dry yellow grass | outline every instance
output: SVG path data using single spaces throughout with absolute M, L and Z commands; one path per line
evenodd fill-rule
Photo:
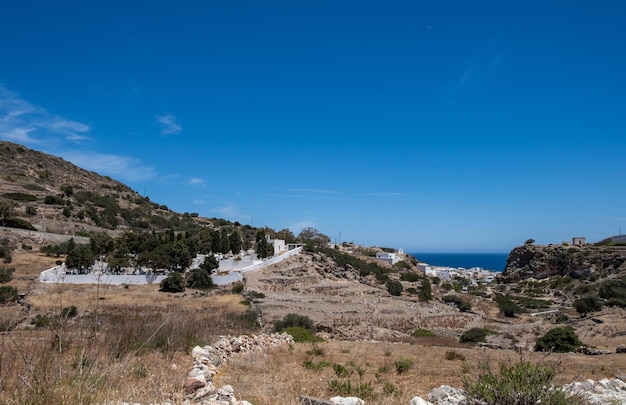
M 459 387 L 463 386 L 462 376 L 467 375 L 482 360 L 487 358 L 496 364 L 501 361 L 508 362 L 518 361 L 520 354 L 510 351 L 470 348 L 455 348 L 401 344 L 361 342 L 328 342 L 316 344 L 297 344 L 292 348 L 286 347 L 276 348 L 263 353 L 244 355 L 231 360 L 222 366 L 216 380 L 219 384 L 230 384 L 234 386 L 238 397 L 250 401 L 256 405 L 296 405 L 300 395 L 328 398 L 339 393 L 330 387 L 333 380 L 343 383 L 349 381 L 353 389 L 360 383 L 372 387 L 371 395 L 360 396 L 372 403 L 383 405 L 407 404 L 415 394 L 425 398 L 431 389 L 444 384 Z M 558 364 L 559 373 L 554 382 L 560 385 L 589 378 L 597 380 L 612 377 L 626 368 L 626 356 L 617 354 L 601 356 L 587 356 L 569 353 L 561 354 L 524 353 L 525 358 L 534 361 L 546 361 Z M 413 360 L 413 367 L 403 374 L 397 374 L 394 362 L 401 359 Z M 347 377 L 339 377 L 334 373 L 333 364 L 343 365 L 351 374 Z M 330 363 L 320 370 L 309 369 L 303 365 L 306 360 L 319 364 L 324 361 Z M 446 359 L 446 353 L 452 351 L 465 357 L 465 361 Z M 324 352 L 318 356 L 311 352 Z

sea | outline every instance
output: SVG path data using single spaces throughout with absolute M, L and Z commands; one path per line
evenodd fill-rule
M 479 267 L 483 269 L 498 272 L 502 272 L 506 265 L 506 260 L 509 253 L 408 253 L 419 260 L 433 266 L 440 266 L 456 268 L 461 267 L 466 268 Z

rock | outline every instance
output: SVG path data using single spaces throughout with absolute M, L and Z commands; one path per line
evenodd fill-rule
M 428 395 L 428 400 L 437 405 L 450 405 L 465 404 L 465 394 L 462 389 L 456 388 L 446 385 L 442 385 L 439 387 L 431 390 Z
M 335 405 L 365 405 L 365 402 L 359 398 L 355 397 L 341 397 L 338 396 L 330 398 L 330 402 Z
M 616 353 L 626 353 L 626 346 L 622 345 L 621 345 L 616 348 Z
M 433 405 L 432 403 L 425 400 L 418 396 L 415 396 L 410 400 L 409 405 Z

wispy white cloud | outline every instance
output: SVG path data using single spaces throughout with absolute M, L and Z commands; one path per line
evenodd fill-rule
M 71 150 L 60 153 L 62 157 L 82 168 L 96 172 L 109 175 L 117 180 L 126 181 L 146 181 L 154 178 L 156 174 L 154 168 L 145 164 L 137 159 L 127 156 L 86 151 L 74 151 Z
M 53 114 L 41 107 L 33 105 L 15 93 L 0 85 L 0 135 L 5 139 L 25 144 L 34 144 L 41 143 L 55 137 L 72 142 L 77 142 L 87 139 L 87 135 L 91 129 L 89 125 Z
M 187 184 L 197 186 L 204 186 L 205 184 L 205 180 L 201 178 L 190 178 L 187 182 Z
M 155 119 L 157 123 L 158 123 L 162 126 L 161 135 L 168 135 L 177 134 L 182 132 L 182 126 L 177 122 L 177 118 L 172 114 L 166 114 L 162 115 L 155 115 Z

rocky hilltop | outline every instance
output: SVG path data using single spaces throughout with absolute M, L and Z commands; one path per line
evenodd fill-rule
M 569 276 L 576 279 L 585 278 L 597 279 L 615 275 L 626 272 L 626 245 L 618 244 L 605 241 L 597 244 L 587 244 L 579 246 L 561 245 L 551 245 L 543 246 L 527 243 L 512 250 L 508 256 L 505 269 L 499 279 L 508 282 L 524 280 L 529 278 L 544 279 L 554 276 Z

